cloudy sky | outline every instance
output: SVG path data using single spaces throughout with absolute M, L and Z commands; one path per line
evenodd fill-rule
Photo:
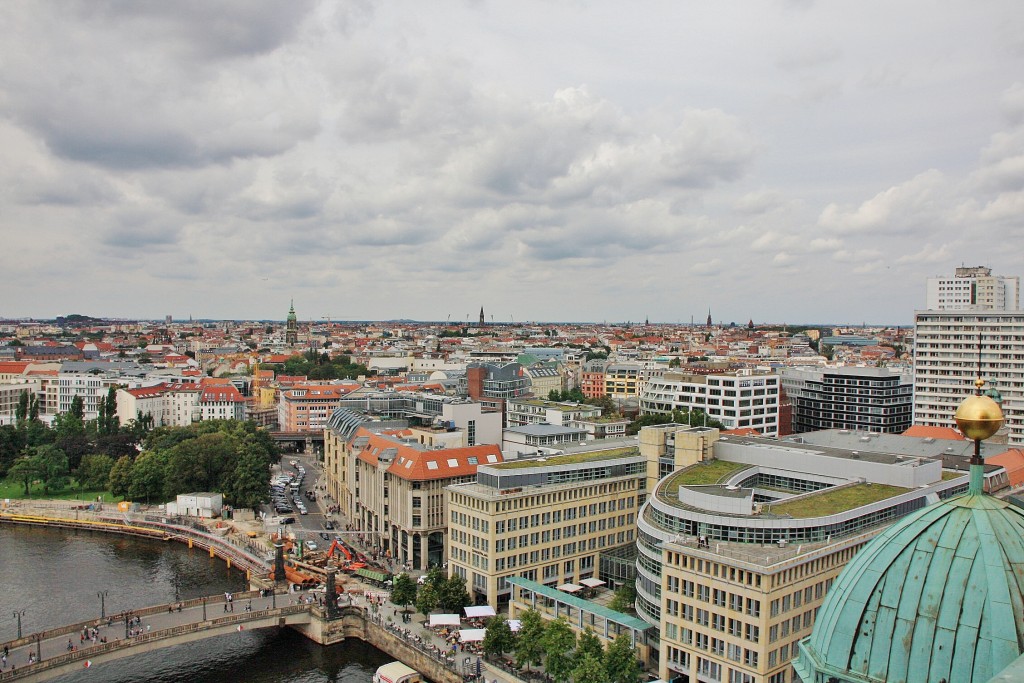
M 51 316 L 69 313 L 125 317 L 284 318 L 291 298 L 301 319 L 475 319 L 483 305 L 489 319 L 684 322 L 712 315 L 722 321 L 907 324 L 924 304 L 924 280 L 962 265 L 990 265 L 997 274 L 1024 275 L 1024 6 L 1017 0 L 660 2 L 584 1 L 219 1 L 133 2 L 8 0 L 0 4 L 0 316 Z

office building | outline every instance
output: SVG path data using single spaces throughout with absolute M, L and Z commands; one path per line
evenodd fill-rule
M 834 429 L 841 429 L 887 433 L 901 433 L 911 426 L 913 414 L 913 376 L 890 372 L 887 368 L 863 367 L 814 368 L 805 367 L 780 368 L 779 374 L 782 386 L 792 405 L 792 433 Z
M 675 410 L 704 412 L 708 417 L 721 423 L 728 429 L 752 429 L 765 436 L 777 436 L 779 429 L 779 402 L 780 380 L 777 374 L 741 370 L 733 372 L 706 375 L 683 372 L 666 372 L 664 376 L 652 378 L 646 385 L 640 397 L 640 414 L 670 414 Z
M 520 577 L 550 587 L 596 579 L 602 554 L 631 545 L 635 541 L 636 512 L 645 495 L 645 460 L 634 446 L 607 450 L 493 464 L 480 464 L 474 481 L 448 486 L 450 538 L 449 572 L 464 577 L 473 600 L 497 607 L 510 601 L 510 578 Z
M 954 427 L 953 417 L 963 395 L 963 387 L 970 384 L 977 375 L 979 362 L 994 394 L 1000 397 L 1005 423 L 1004 431 L 993 438 L 1015 446 L 1024 445 L 1024 311 L 929 310 L 915 312 L 914 379 L 914 425 Z
M 665 680 L 758 683 L 791 683 L 791 660 L 797 653 L 797 641 L 811 632 L 819 606 L 841 570 L 867 542 L 900 517 L 924 507 L 930 498 L 944 498 L 966 488 L 966 475 L 944 479 L 941 460 L 829 448 L 754 437 L 722 436 L 717 430 L 676 425 L 654 428 L 663 438 L 641 438 L 641 449 L 657 458 L 659 471 L 672 471 L 659 481 L 638 516 L 637 613 L 659 632 L 658 674 Z
M 332 425 L 325 433 L 325 471 L 329 491 L 338 491 L 334 498 L 345 505 L 344 513 L 352 522 L 355 531 L 365 531 L 365 538 L 382 554 L 413 570 L 423 571 L 446 562 L 449 531 L 446 485 L 473 480 L 479 465 L 496 465 L 504 460 L 497 445 L 450 446 L 444 429 L 369 429 L 365 426 L 356 426 L 347 440 L 338 440 L 345 431 L 343 425 Z
M 927 280 L 926 309 L 931 310 L 982 310 L 1005 311 L 1019 310 L 1019 277 L 992 276 L 990 267 L 958 267 L 953 277 L 934 277 Z

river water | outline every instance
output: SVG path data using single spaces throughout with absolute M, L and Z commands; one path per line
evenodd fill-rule
M 246 589 L 244 573 L 226 567 L 226 562 L 183 544 L 82 531 L 67 531 L 0 525 L 0 642 L 14 639 L 17 634 L 15 611 L 22 611 L 23 634 L 98 617 L 102 603 L 97 593 L 106 590 L 105 605 L 108 616 L 126 609 Z M 392 658 L 358 640 L 327 647 L 320 646 L 289 629 L 259 629 L 208 639 L 114 661 L 56 679 L 61 683 L 164 683 L 172 680 L 193 683 L 369 683 L 376 668 Z

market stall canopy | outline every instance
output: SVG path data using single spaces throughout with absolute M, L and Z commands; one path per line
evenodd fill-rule
M 574 593 L 582 590 L 582 586 L 570 583 L 568 583 L 558 586 L 558 590 L 569 593 Z
M 478 642 L 484 640 L 486 629 L 463 629 L 459 631 L 459 637 L 461 642 Z
M 441 626 L 457 626 L 460 622 L 460 617 L 456 614 L 430 614 L 430 627 Z
M 467 618 L 477 618 L 495 616 L 495 610 L 491 607 L 487 605 L 481 606 L 470 606 L 464 608 Z
M 512 632 L 518 632 L 521 628 L 521 620 L 508 620 L 508 624 Z
M 584 586 L 591 588 L 595 588 L 606 584 L 606 582 L 602 580 L 594 578 L 581 579 L 580 583 Z

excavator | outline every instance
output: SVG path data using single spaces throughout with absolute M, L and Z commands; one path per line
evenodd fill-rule
M 344 544 L 335 539 L 332 543 L 326 555 L 329 560 L 333 558 L 335 550 L 339 550 L 345 559 L 343 563 L 339 563 L 341 569 L 353 571 L 367 566 L 364 562 L 357 561 L 353 561 L 352 554 Z

